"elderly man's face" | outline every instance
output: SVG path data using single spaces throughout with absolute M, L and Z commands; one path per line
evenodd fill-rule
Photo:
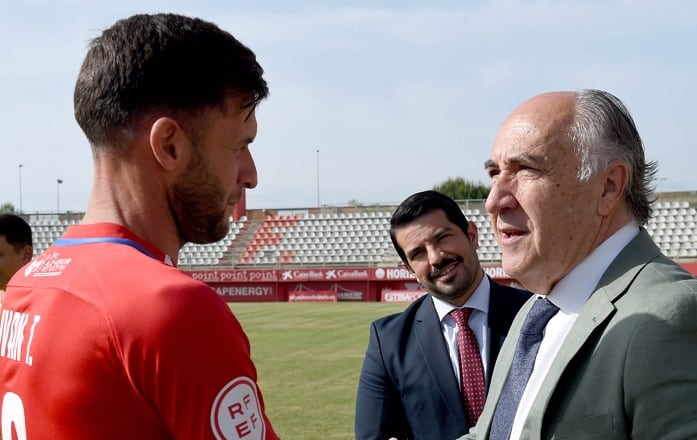
M 492 189 L 486 203 L 495 235 L 502 253 L 502 265 L 506 273 L 517 279 L 527 288 L 537 293 L 546 294 L 564 276 L 590 253 L 600 222 L 596 208 L 603 186 L 594 178 L 584 182 L 578 180 L 578 161 L 571 141 L 567 134 L 573 116 L 574 102 L 572 94 L 556 93 L 533 98 L 522 105 L 510 115 L 499 130 L 490 158 L 487 162 L 487 170 L 492 180 Z

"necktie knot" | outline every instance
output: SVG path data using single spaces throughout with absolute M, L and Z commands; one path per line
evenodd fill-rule
M 463 308 L 459 309 L 453 309 L 450 313 L 453 318 L 459 327 L 462 328 L 467 325 L 470 316 L 473 310 L 472 308 Z
M 540 334 L 543 330 L 553 315 L 560 309 L 552 303 L 546 298 L 540 297 L 535 301 L 524 322 L 521 329 L 521 334 Z

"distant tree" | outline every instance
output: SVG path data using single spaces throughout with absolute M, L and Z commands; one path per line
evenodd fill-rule
M 434 190 L 446 195 L 456 200 L 486 199 L 490 191 L 490 187 L 480 182 L 476 183 L 468 181 L 460 177 L 455 178 L 450 178 L 444 182 L 433 187 Z
M 363 205 L 363 203 L 355 199 L 352 199 L 347 202 L 348 206 L 353 207 L 362 207 Z
M 16 213 L 14 205 L 11 203 L 7 202 L 1 205 L 0 206 L 0 213 Z

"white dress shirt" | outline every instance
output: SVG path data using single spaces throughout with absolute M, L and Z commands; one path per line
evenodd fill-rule
M 490 284 L 488 278 L 485 273 L 480 283 L 472 295 L 462 307 L 464 308 L 468 307 L 474 309 L 469 318 L 468 324 L 476 336 L 480 351 L 485 377 L 487 377 L 488 368 L 489 338 L 488 313 Z M 458 307 L 434 297 L 430 295 L 433 301 L 436 312 L 441 323 L 441 327 L 447 346 L 453 370 L 460 386 L 460 371 L 457 338 L 458 328 L 456 322 L 449 313 Z
M 524 391 L 513 424 L 510 440 L 518 440 L 525 420 L 544 379 L 548 372 L 562 344 L 582 309 L 608 267 L 627 244 L 639 233 L 639 228 L 630 222 L 624 226 L 598 246 L 592 253 L 556 284 L 546 297 L 561 310 L 552 317 L 545 328 L 544 333 L 530 378 Z

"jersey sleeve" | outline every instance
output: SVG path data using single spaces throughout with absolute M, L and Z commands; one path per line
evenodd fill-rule
M 162 291 L 155 295 L 155 304 L 144 304 L 140 310 L 125 313 L 124 319 L 129 319 L 129 326 L 115 326 L 132 330 L 117 337 L 127 374 L 137 391 L 154 406 L 176 439 L 208 438 L 223 439 L 278 439 L 266 415 L 263 399 L 257 384 L 257 373 L 251 358 L 249 341 L 238 321 L 224 302 L 205 284 L 191 280 L 162 286 Z

